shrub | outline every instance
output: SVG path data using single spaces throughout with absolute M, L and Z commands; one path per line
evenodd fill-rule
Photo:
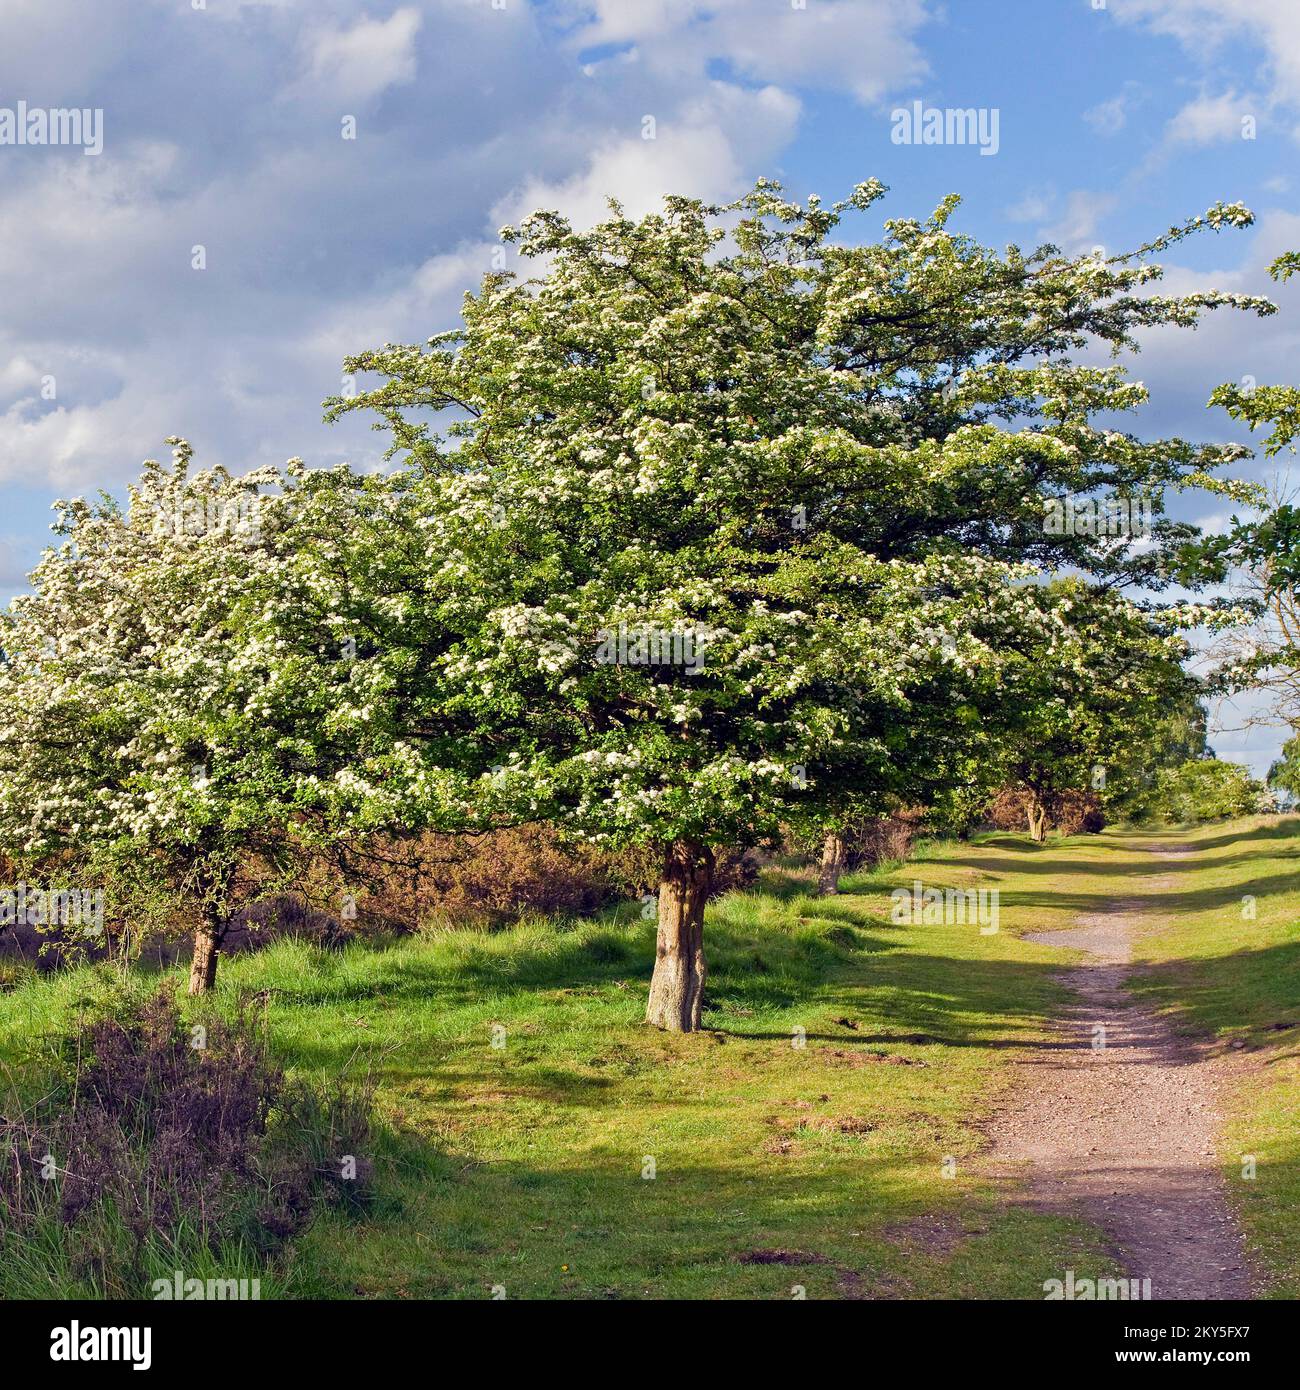
M 1049 802 L 1049 823 L 1063 834 L 1098 833 L 1105 828 L 1106 819 L 1099 796 L 1089 791 L 1067 790 L 1052 797 Z
M 113 1297 L 143 1297 L 149 1280 L 178 1267 L 201 1267 L 223 1257 L 238 1266 L 273 1255 L 325 1205 L 365 1207 L 371 1198 L 369 1095 L 340 1089 L 329 1093 L 287 1079 L 269 1055 L 252 1005 L 244 1002 L 233 1020 L 186 1027 L 172 992 L 166 989 L 150 997 L 117 996 L 64 1042 L 59 1083 L 35 1112 L 0 1120 L 0 1294 L 30 1297 L 35 1293 L 21 1252 L 34 1246 L 54 1254 L 48 1270 L 63 1270 L 76 1288 Z
M 1268 809 L 1266 788 L 1250 776 L 1246 768 L 1237 763 L 1221 761 L 1214 756 L 1186 761 L 1177 767 L 1162 769 L 1150 809 L 1151 818 L 1182 824 L 1193 824 L 1242 816 Z
M 1043 799 L 1049 827 L 1067 835 L 1099 832 L 1105 827 L 1106 819 L 1100 798 L 1094 792 L 1071 789 L 1045 795 Z M 1006 787 L 999 792 L 986 808 L 984 816 L 987 823 L 997 829 L 1023 831 L 1027 826 L 1030 793 L 1023 788 Z
M 529 915 L 569 917 L 590 915 L 620 898 L 635 898 L 659 885 L 663 867 L 663 849 L 652 845 L 634 846 L 617 853 L 562 839 L 551 826 L 541 824 L 500 830 L 476 836 L 429 833 L 406 843 L 386 842 L 373 846 L 368 891 L 356 901 L 356 927 L 404 932 L 421 926 L 500 925 Z M 756 881 L 759 858 L 751 851 L 730 850 L 719 853 L 712 887 L 715 895 Z M 318 919 L 301 910 L 287 913 L 269 924 L 270 934 L 290 929 L 316 935 L 322 930 Z M 373 867 L 382 855 L 383 868 Z
M 856 826 L 846 838 L 845 869 L 849 871 L 867 868 L 879 863 L 906 860 L 926 818 L 924 808 L 908 808 L 889 816 L 868 819 Z

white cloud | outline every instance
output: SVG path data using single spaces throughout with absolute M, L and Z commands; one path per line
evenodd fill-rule
M 1124 100 L 1121 95 L 1099 104 L 1083 112 L 1083 119 L 1097 134 L 1108 136 L 1116 134 L 1123 129 L 1127 119 Z
M 1091 254 L 1098 245 L 1098 233 L 1103 221 L 1119 205 L 1120 199 L 1116 194 L 1084 189 L 1073 190 L 1066 195 L 1063 202 L 1055 187 L 1027 190 L 1020 201 L 1004 210 L 1011 221 L 1034 224 L 1037 238 L 1061 247 L 1068 254 Z
M 411 6 L 397 9 L 387 20 L 362 19 L 350 27 L 323 26 L 310 33 L 305 42 L 307 64 L 311 83 L 344 100 L 366 101 L 393 85 L 412 82 L 416 74 L 415 40 L 423 20 L 420 11 Z
M 627 137 L 607 140 L 592 151 L 583 168 L 559 182 L 531 178 L 493 208 L 492 219 L 495 223 L 512 222 L 539 208 L 558 209 L 578 225 L 590 226 L 607 214 L 606 197 L 616 198 L 633 217 L 659 207 L 665 192 L 712 199 L 736 194 L 754 164 L 768 159 L 793 136 L 800 109 L 798 99 L 772 86 L 752 92 L 716 82 L 705 97 L 684 103 L 678 113 L 654 124 L 655 138 Z
M 155 41 L 164 91 L 128 110 L 106 90 L 110 141 L 100 161 L 32 153 L 7 165 L 0 197 L 0 481 L 65 492 L 121 485 L 172 432 L 191 438 L 202 460 L 243 468 L 301 453 L 319 463 L 346 456 L 367 463 L 384 445 L 359 417 L 322 431 L 319 402 L 340 389 L 343 357 L 384 341 L 416 341 L 457 323 L 462 295 L 491 267 L 497 226 L 540 205 L 561 207 L 580 221 L 601 217 L 607 193 L 640 212 L 670 191 L 721 200 L 771 171 L 798 128 L 800 100 L 783 88 L 681 76 L 634 62 L 584 78 L 570 51 L 547 42 L 533 10 L 515 3 L 507 13 L 453 0 L 418 0 L 381 19 L 356 20 L 341 0 L 245 8 L 243 22 L 226 9 L 202 46 L 192 44 L 204 16 L 158 3 Z M 386 94 L 382 121 L 365 119 L 356 142 L 342 141 L 320 106 L 345 92 Z M 33 59 L 52 65 L 72 19 L 52 0 L 23 38 Z M 297 71 L 305 100 L 267 104 L 268 78 Z M 641 113 L 657 112 L 656 140 L 641 141 Z M 0 19 L 0 76 L 6 71 L 8 11 Z M 207 247 L 207 271 L 190 269 L 191 246 Z M 41 377 L 57 378 L 57 400 L 41 399 Z M 32 520 L 32 545 L 45 541 L 45 516 Z M 124 0 L 102 0 L 122 20 Z
M 1094 106 L 1083 112 L 1083 119 L 1095 133 L 1105 137 L 1113 136 L 1125 128 L 1132 112 L 1145 95 L 1145 90 L 1136 82 L 1127 82 L 1122 91 L 1113 97 Z
M 1110 10 L 1119 21 L 1146 26 L 1155 32 L 1175 36 L 1191 56 L 1211 66 L 1217 62 L 1224 44 L 1236 40 L 1251 42 L 1260 48 L 1270 85 L 1264 99 L 1271 105 L 1290 108 L 1300 107 L 1300 5 L 1294 0 L 1110 0 Z
M 1182 107 L 1168 123 L 1166 137 L 1170 143 L 1197 146 L 1203 146 L 1230 140 L 1242 140 L 1246 120 L 1258 122 L 1264 104 L 1258 98 L 1241 95 L 1234 91 L 1227 91 L 1217 95 L 1202 94 Z
M 1097 243 L 1098 230 L 1102 221 L 1119 203 L 1119 196 L 1088 190 L 1075 190 L 1068 194 L 1064 210 L 1056 221 L 1042 230 L 1046 240 L 1060 246 L 1069 254 L 1078 254 L 1092 251 Z
M 1031 190 L 1026 192 L 1020 201 L 1006 208 L 1005 212 L 1010 221 L 1042 224 L 1049 218 L 1056 195 L 1054 191 L 1039 191 Z
M 757 5 L 751 0 L 567 0 L 562 8 L 575 24 L 569 39 L 576 48 L 631 48 L 649 68 L 681 75 L 703 76 L 714 62 L 729 63 L 742 76 L 761 82 L 828 88 L 849 92 L 863 102 L 875 102 L 926 75 L 928 66 L 915 35 L 930 17 L 925 0 L 813 0 L 801 9 L 787 3 Z

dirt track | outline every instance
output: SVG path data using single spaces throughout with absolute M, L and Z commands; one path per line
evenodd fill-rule
M 1093 959 L 1061 973 L 1075 996 L 1062 1021 L 1063 1040 L 1074 1045 L 1040 1051 L 993 1127 L 996 1170 L 1025 1179 L 1030 1202 L 1060 1210 L 1077 1210 L 1104 1230 L 1131 1278 L 1148 1279 L 1155 1299 L 1247 1299 L 1252 1291 L 1241 1237 L 1227 1205 L 1214 1142 L 1220 1127 L 1215 1095 L 1230 1062 L 1199 1053 L 1123 987 L 1146 900 L 1117 898 L 1109 911 L 1081 916 L 1075 928 L 1026 936 L 1028 940 L 1090 952 Z M 1182 850 L 1155 849 L 1156 858 L 1172 858 Z M 1155 866 L 1151 888 L 1168 886 Z

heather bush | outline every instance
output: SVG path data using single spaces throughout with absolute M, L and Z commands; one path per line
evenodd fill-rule
M 920 834 L 927 815 L 923 808 L 908 808 L 891 815 L 866 819 L 859 823 L 846 838 L 845 868 L 850 871 L 868 868 L 881 863 L 906 860 L 909 856 L 916 837 Z
M 325 1206 L 364 1210 L 373 1196 L 369 1095 L 340 1087 L 328 1092 L 287 1078 L 267 1051 L 255 1001 L 242 1001 L 233 1019 L 186 1024 L 169 988 L 149 997 L 124 991 L 100 1002 L 75 1034 L 64 1040 L 48 1095 L 39 1105 L 0 1119 L 0 1297 L 35 1297 L 45 1293 L 24 1252 L 44 1249 L 46 1277 L 62 1289 L 109 1297 L 144 1298 L 149 1281 L 176 1268 L 247 1267 L 272 1257 Z

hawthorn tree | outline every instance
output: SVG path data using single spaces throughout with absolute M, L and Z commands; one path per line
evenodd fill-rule
M 0 848 L 37 871 L 57 871 L 65 880 L 109 886 L 111 912 L 138 933 L 179 919 L 196 921 L 189 991 L 211 989 L 230 916 L 251 899 L 292 881 L 309 861 L 379 824 L 401 824 L 404 798 L 395 786 L 379 791 L 401 754 L 394 755 L 394 721 L 384 715 L 400 685 L 377 646 L 361 650 L 343 604 L 320 610 L 330 534 L 358 517 L 392 516 L 393 489 L 345 470 L 308 475 L 298 463 L 236 477 L 222 469 L 191 471 L 190 445 L 176 438 L 171 468 L 148 460 L 125 508 L 108 498 L 57 503 L 60 545 L 48 549 L 31 577 L 32 590 L 0 618 Z M 309 643 L 285 638 L 309 630 Z
M 790 822 L 802 841 L 820 838 L 819 894 L 834 894 L 855 846 L 880 817 L 909 808 L 932 806 L 964 786 L 985 782 L 995 754 L 990 734 L 1001 706 L 1006 661 L 1041 614 L 1037 604 L 1017 587 L 1035 571 L 993 563 L 948 579 L 946 610 L 930 605 L 932 626 L 927 635 L 936 657 L 906 688 L 903 708 L 877 713 L 862 707 L 851 687 L 847 694 L 856 707 L 850 717 L 867 737 L 829 749 L 817 767 L 820 795 L 792 811 Z
M 994 737 L 998 750 L 999 781 L 1025 791 L 1029 834 L 1036 843 L 1045 839 L 1054 803 L 1066 791 L 1093 791 L 1104 801 L 1119 794 L 1123 784 L 1110 786 L 1112 772 L 1149 760 L 1168 709 L 1187 703 L 1198 686 L 1182 665 L 1190 649 L 1170 618 L 1144 612 L 1131 601 L 1107 589 L 1071 577 L 1038 590 L 1044 621 L 1024 626 L 1017 659 L 1006 667 Z
M 1229 694 L 1251 689 L 1261 693 L 1267 705 L 1260 721 L 1300 729 L 1300 512 L 1286 483 L 1278 481 L 1261 503 L 1264 513 L 1255 520 L 1235 521 L 1230 535 L 1207 542 L 1207 551 L 1237 566 L 1244 620 L 1223 636 L 1217 651 L 1216 686 Z M 1256 386 L 1228 383 L 1216 388 L 1208 403 L 1220 406 L 1253 431 L 1268 429 L 1262 448 L 1267 458 L 1295 452 L 1300 428 L 1300 388 L 1289 386 Z M 1300 251 L 1280 255 L 1269 268 L 1273 279 L 1284 282 L 1300 269 Z
M 1241 205 L 1221 205 L 1126 256 L 1067 258 L 1051 247 L 997 253 L 949 230 L 955 197 L 924 221 L 890 220 L 879 242 L 852 246 L 836 238 L 844 214 L 869 211 L 886 190 L 873 180 L 833 207 L 792 203 L 769 181 L 725 208 L 669 197 L 663 213 L 632 221 L 614 204 L 602 225 L 580 232 L 555 212 L 538 212 L 501 236 L 544 269 L 533 279 L 491 273 L 464 303 L 463 326 L 413 346 L 388 345 L 348 360 L 347 370 L 382 377 L 376 389 L 327 403 L 330 416 L 373 409 L 403 464 L 423 554 L 389 596 L 403 621 L 387 633 L 418 677 L 401 717 L 426 813 L 447 828 L 541 817 L 598 842 L 652 841 L 662 847 L 657 959 L 646 1018 L 671 1030 L 699 1027 L 705 969 L 701 925 L 717 846 L 750 842 L 797 815 L 830 823 L 846 809 L 837 774 L 897 757 L 910 711 L 922 707 L 947 663 L 942 631 L 962 649 L 983 567 L 1072 566 L 1114 585 L 1195 582 L 1194 530 L 1162 514 L 1168 487 L 1217 486 L 1212 472 L 1246 452 L 1237 447 L 1142 439 L 1093 422 L 1096 415 L 1136 409 L 1147 394 L 1119 368 L 1076 365 L 1068 354 L 1099 343 L 1119 352 L 1151 325 L 1194 325 L 1203 312 L 1228 305 L 1268 314 L 1269 301 L 1210 292 L 1170 298 L 1150 291 L 1161 272 L 1149 257 L 1195 231 L 1250 223 Z M 1108 492 L 1148 498 L 1156 520 L 1146 548 L 1080 530 L 1054 534 L 1043 525 L 1049 500 Z

